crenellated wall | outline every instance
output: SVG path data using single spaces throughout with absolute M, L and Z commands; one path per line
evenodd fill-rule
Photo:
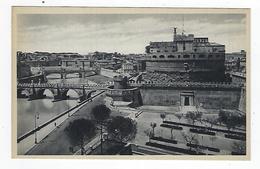
M 210 82 L 206 83 L 200 82 L 188 82 L 182 83 L 184 82 L 160 83 L 151 81 L 151 82 L 142 83 L 138 82 L 129 82 L 127 86 L 134 87 L 139 87 L 143 104 L 146 105 L 174 106 L 180 106 L 180 94 L 183 92 L 194 92 L 195 97 L 194 99 L 195 105 L 202 105 L 202 107 L 207 108 L 218 109 L 222 108 L 231 109 L 240 109 L 245 106 L 245 101 L 241 100 L 241 90 L 242 86 L 238 84 L 220 82 Z
M 194 97 L 195 105 L 200 105 L 204 108 L 211 109 L 218 109 L 222 108 L 229 109 L 239 109 L 240 93 L 242 91 L 235 89 L 227 90 L 217 89 L 219 90 L 201 89 L 194 89 L 190 90 L 188 89 L 160 88 L 141 88 L 140 91 L 142 99 L 144 105 L 149 105 L 170 106 L 180 106 L 180 93 L 190 91 L 194 92 L 195 98 Z

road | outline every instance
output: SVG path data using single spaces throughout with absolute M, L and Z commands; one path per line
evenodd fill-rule
M 88 118 L 90 117 L 90 113 L 93 107 L 99 104 L 103 104 L 105 95 L 103 94 L 92 100 L 94 101 L 90 102 L 89 102 L 84 106 L 77 112 L 64 121 L 64 122 L 48 135 L 48 136 L 40 142 L 25 154 L 30 155 L 71 155 L 74 153 L 70 151 L 70 147 L 71 145 L 67 136 L 64 130 L 68 126 L 70 122 L 74 121 L 75 119 L 84 118 Z M 73 151 L 78 151 L 79 148 L 75 150 Z M 91 141 L 92 139 L 88 140 Z

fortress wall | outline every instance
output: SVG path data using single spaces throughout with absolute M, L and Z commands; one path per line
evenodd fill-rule
M 214 90 L 209 90 L 211 89 L 205 90 L 200 89 L 194 90 L 176 89 L 150 88 L 142 88 L 140 89 L 142 100 L 144 105 L 150 105 L 171 106 L 179 106 L 180 104 L 180 93 L 189 91 L 193 91 L 195 96 L 195 105 L 199 105 L 201 104 L 203 108 L 207 108 L 218 109 L 222 108 L 229 109 L 238 109 L 239 105 L 240 97 L 240 91 L 238 90 L 220 90 L 222 89 Z
M 239 105 L 239 110 L 245 112 L 246 112 L 246 90 L 247 89 L 243 88 L 241 90 L 241 95 Z
M 186 63 L 190 66 L 188 67 L 194 71 L 217 71 L 224 70 L 224 60 L 199 60 L 201 61 L 195 60 L 170 60 L 164 59 L 166 60 L 160 60 L 152 61 L 154 60 L 148 61 L 146 61 L 146 70 L 151 72 L 155 71 L 170 72 L 174 72 L 185 71 L 184 64 L 185 63 Z

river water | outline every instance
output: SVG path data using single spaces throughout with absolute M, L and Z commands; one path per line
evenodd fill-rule
M 77 93 L 73 90 L 69 90 L 67 95 L 71 96 L 66 100 L 56 102 L 52 102 L 53 98 L 53 94 L 48 90 L 45 90 L 44 94 L 46 95 L 46 98 L 37 100 L 28 101 L 28 99 L 17 99 L 17 136 L 19 137 L 26 133 L 27 132 L 35 128 L 35 119 L 36 119 L 36 125 L 38 126 L 42 124 L 61 113 L 68 109 L 73 107 L 78 104 L 78 102 L 77 98 L 79 97 Z M 48 76 L 47 75 L 48 83 L 80 83 L 95 84 L 95 82 L 90 81 L 86 78 L 79 78 L 77 74 L 71 74 L 67 75 L 67 79 L 62 80 L 58 74 L 53 74 Z M 36 117 L 40 117 L 39 118 L 34 118 Z

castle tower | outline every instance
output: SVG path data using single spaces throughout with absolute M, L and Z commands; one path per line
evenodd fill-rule
M 120 76 L 114 76 L 113 81 L 114 79 L 114 89 L 126 89 L 127 87 L 127 77 L 125 76 L 126 77 Z
M 175 26 L 174 29 L 174 31 L 173 42 L 176 38 L 177 32 L 177 28 Z

